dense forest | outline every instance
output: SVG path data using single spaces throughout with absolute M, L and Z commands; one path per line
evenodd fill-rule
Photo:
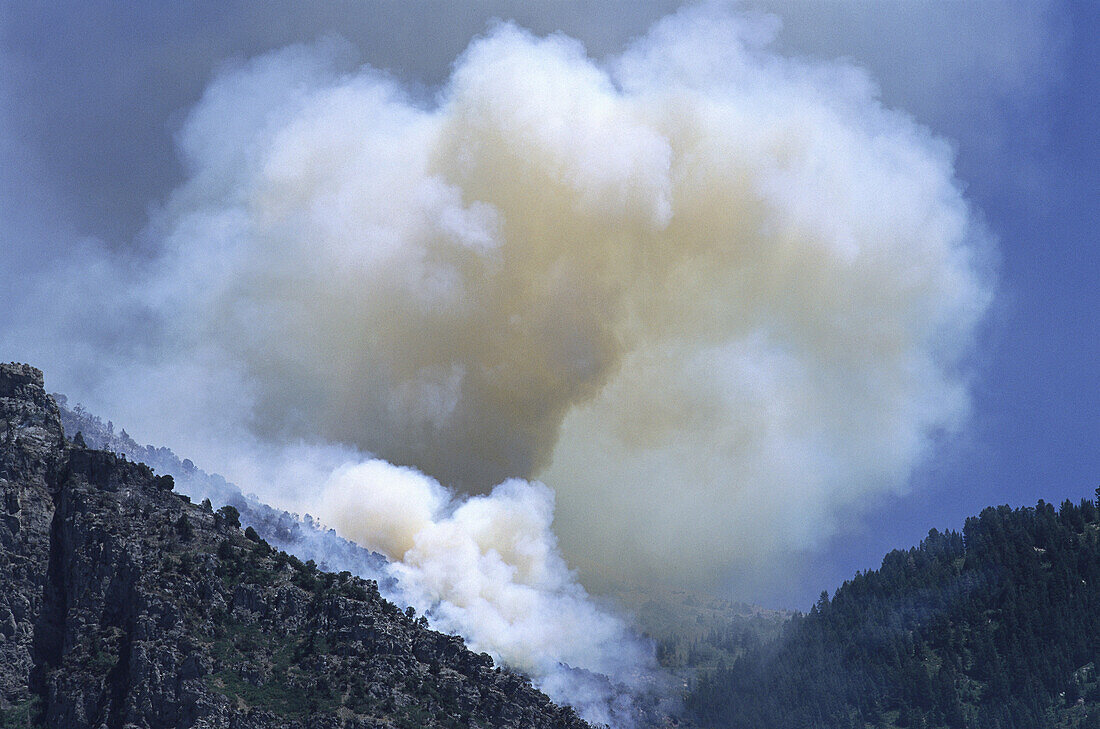
M 688 706 L 702 726 L 742 729 L 855 729 L 877 728 L 1024 729 L 1100 727 L 1100 685 L 1096 669 L 1100 662 L 1100 512 L 1095 501 L 1083 500 L 1078 504 L 1067 501 L 1058 508 L 1041 500 L 1035 508 L 991 507 L 966 522 L 962 533 L 931 531 L 918 548 L 888 553 L 880 569 L 857 574 L 830 597 L 824 592 L 808 614 L 792 618 L 776 640 L 749 650 L 728 664 L 700 675 L 688 694 Z

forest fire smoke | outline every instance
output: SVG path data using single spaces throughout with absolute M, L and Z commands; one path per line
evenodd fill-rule
M 594 574 L 702 583 L 748 573 L 833 534 L 842 515 L 869 494 L 901 490 L 939 433 L 959 427 L 969 410 L 965 361 L 991 296 L 982 261 L 987 239 L 955 181 L 951 148 L 906 116 L 883 108 L 867 75 L 848 65 L 787 59 L 769 50 L 774 21 L 697 7 L 667 17 L 619 57 L 598 63 L 568 37 L 538 38 L 505 23 L 469 45 L 434 104 L 420 104 L 378 70 L 343 68 L 339 41 L 291 47 L 227 69 L 211 84 L 178 135 L 189 178 L 157 212 L 147 234 L 160 256 L 125 295 L 161 326 L 162 342 L 116 369 L 119 383 L 157 393 L 179 429 L 168 441 L 268 499 L 314 511 L 343 534 L 391 556 L 408 589 L 439 624 L 550 684 L 558 662 L 613 675 L 641 655 L 618 620 L 593 606 L 564 559 Z M 282 473 L 241 462 L 241 431 L 270 447 L 336 449 L 353 455 Z
M 154 308 L 205 357 L 175 365 L 189 372 L 235 372 L 251 396 L 246 417 L 267 439 L 324 438 L 421 470 L 451 487 L 481 494 L 507 478 L 541 478 L 558 494 L 560 535 L 568 556 L 596 569 L 628 574 L 663 572 L 702 579 L 718 566 L 756 565 L 776 554 L 811 545 L 834 530 L 839 514 L 869 493 L 902 488 L 936 433 L 956 427 L 967 414 L 967 383 L 960 366 L 990 297 L 979 267 L 984 237 L 954 181 L 950 149 L 903 115 L 880 107 L 872 83 L 854 67 L 796 62 L 768 52 L 773 23 L 696 9 L 667 18 L 619 58 L 600 66 L 567 37 L 536 38 L 505 24 L 471 45 L 432 108 L 414 105 L 397 85 L 371 69 L 337 72 L 338 44 L 288 48 L 226 72 L 212 84 L 179 135 L 191 175 L 156 221 L 165 252 Z

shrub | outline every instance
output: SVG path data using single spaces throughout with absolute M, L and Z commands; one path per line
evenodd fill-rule
M 227 505 L 220 508 L 215 514 L 215 526 L 226 525 L 234 529 L 239 529 L 241 525 L 239 517 L 239 511 L 231 505 Z
M 22 729 L 34 726 L 35 720 L 41 709 L 41 699 L 37 696 L 33 696 L 22 703 L 14 705 L 9 710 L 0 710 L 0 729 Z
M 188 541 L 192 539 L 194 534 L 193 529 L 190 522 L 185 514 L 181 514 L 175 525 L 176 530 L 178 534 L 183 541 Z

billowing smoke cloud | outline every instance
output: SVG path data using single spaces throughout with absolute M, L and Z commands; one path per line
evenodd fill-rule
M 966 358 L 991 294 L 981 269 L 985 236 L 955 182 L 950 148 L 903 114 L 882 108 L 869 77 L 848 65 L 792 60 L 770 51 L 774 20 L 696 9 L 669 16 L 618 58 L 598 64 L 568 37 L 537 38 L 507 23 L 470 45 L 434 104 L 416 103 L 397 83 L 371 68 L 344 73 L 339 41 L 291 47 L 227 69 L 209 87 L 177 137 L 189 178 L 158 211 L 145 237 L 161 254 L 125 288 L 125 308 L 150 326 L 143 349 L 116 352 L 117 368 L 99 379 L 104 393 L 140 389 L 131 414 L 119 403 L 115 418 L 140 423 L 139 408 L 177 425 L 146 431 L 278 503 L 317 513 L 343 533 L 391 556 L 413 600 L 432 611 L 433 620 L 555 687 L 558 662 L 613 675 L 637 655 L 619 622 L 593 607 L 567 567 L 550 527 L 553 518 L 566 556 L 592 573 L 703 582 L 753 573 L 836 532 L 843 517 L 869 496 L 900 490 L 940 434 L 958 428 L 967 414 Z M 273 477 L 240 447 L 244 433 L 307 461 Z
M 413 605 L 437 630 L 462 635 L 472 650 L 488 652 L 500 663 L 523 672 L 555 700 L 572 706 L 587 720 L 616 727 L 634 727 L 639 716 L 666 701 L 667 688 L 657 674 L 653 646 L 621 618 L 592 599 L 566 565 L 551 527 L 555 495 L 544 485 L 511 478 L 487 495 L 463 498 L 414 469 L 360 456 L 356 451 L 332 445 L 287 444 L 276 446 L 235 438 L 227 470 L 271 495 L 310 491 L 321 498 L 300 497 L 295 507 L 313 512 L 347 538 L 389 557 L 388 574 L 397 579 L 383 581 L 383 594 L 401 605 Z
M 881 108 L 870 80 L 855 68 L 793 61 L 767 51 L 775 23 L 696 10 L 669 17 L 610 64 L 598 65 L 567 37 L 537 38 L 506 24 L 471 45 L 431 109 L 412 104 L 396 84 L 368 68 L 348 75 L 333 70 L 339 44 L 289 48 L 228 71 L 212 84 L 179 135 L 191 178 L 170 200 L 155 224 L 166 254 L 150 305 L 185 343 L 171 368 L 238 373 L 252 425 L 269 439 L 318 438 L 348 444 L 397 464 L 413 466 L 448 485 L 482 493 L 505 479 L 540 477 L 558 493 L 560 530 L 568 553 L 582 565 L 637 574 L 658 571 L 703 578 L 718 566 L 754 565 L 832 534 L 843 512 L 867 495 L 901 488 L 938 433 L 958 427 L 968 408 L 961 363 L 990 295 L 980 273 L 981 231 L 953 179 L 951 149 L 902 114 Z
M 459 501 L 436 482 L 410 469 L 397 467 L 383 461 L 344 464 L 334 471 L 326 484 L 321 509 L 341 533 L 396 560 L 394 570 L 408 600 L 428 611 L 436 628 L 465 635 L 474 650 L 489 650 L 506 663 L 541 678 L 556 674 L 561 663 L 621 679 L 649 664 L 648 647 L 629 635 L 623 622 L 595 606 L 560 556 L 551 527 L 554 494 L 541 484 L 510 480 L 496 487 L 490 494 Z

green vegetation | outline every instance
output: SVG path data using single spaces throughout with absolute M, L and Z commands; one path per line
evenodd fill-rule
M 118 656 L 111 652 L 104 650 L 101 648 L 96 648 L 91 654 L 88 661 L 88 665 L 95 671 L 105 673 L 114 667 L 118 660 Z
M 181 540 L 186 541 L 190 541 L 194 536 L 194 530 L 189 520 L 185 514 L 181 514 L 177 521 L 175 523 L 175 528 Z
M 273 551 L 266 541 L 260 540 L 252 545 L 252 549 L 242 549 L 234 547 L 229 539 L 223 539 L 219 544 L 217 554 L 219 561 L 216 572 L 225 585 L 246 584 L 266 585 L 270 584 L 272 561 L 266 559 Z M 301 570 L 306 569 L 302 565 Z
M 241 700 L 251 707 L 257 707 L 288 718 L 305 718 L 318 712 L 331 713 L 340 707 L 340 700 L 328 686 L 317 680 L 311 680 L 296 664 L 302 657 L 293 639 L 261 631 L 258 627 L 225 618 L 216 629 L 213 653 L 219 664 L 219 669 L 206 677 L 208 687 L 234 700 Z
M 414 674 L 406 675 L 399 695 L 393 692 L 394 686 L 371 686 L 362 673 L 329 663 L 327 672 L 319 673 L 310 666 L 333 655 L 334 647 L 318 630 L 306 629 L 299 636 L 272 632 L 257 625 L 234 619 L 229 612 L 217 615 L 211 653 L 216 662 L 216 669 L 205 677 L 207 687 L 237 702 L 290 719 L 305 719 L 319 714 L 332 713 L 343 707 L 360 716 L 390 717 L 397 727 L 419 727 L 435 723 L 454 728 L 470 726 L 468 711 L 459 706 L 455 697 L 440 691 L 434 683 Z M 399 704 L 394 697 L 401 695 L 418 697 L 415 703 Z M 344 590 L 344 585 L 333 585 L 333 591 Z
M 824 593 L 808 615 L 793 618 L 776 641 L 750 649 L 730 666 L 704 673 L 689 692 L 688 705 L 703 726 L 745 729 L 884 729 L 1094 729 L 1100 727 L 1100 566 L 1100 513 L 1092 500 L 1065 502 L 1058 510 L 1042 501 L 1033 509 L 990 508 L 966 522 L 963 533 L 932 531 L 918 548 L 888 554 L 879 570 L 859 574 L 836 591 L 831 600 Z
M 20 436 L 25 426 L 60 435 L 60 424 L 44 393 L 22 384 L 27 377 L 19 367 L 13 396 L 0 410 L 0 433 L 7 426 L 9 447 L 0 449 L 0 469 L 12 514 L 3 529 L 18 538 L 0 540 L 0 598 L 0 639 L 10 660 L 0 661 L 0 729 L 41 727 L 214 726 L 283 729 L 314 727 L 430 727 L 553 726 L 559 729 L 582 729 L 585 725 L 511 673 L 491 670 L 490 658 L 468 652 L 461 640 L 428 630 L 426 620 L 382 598 L 376 581 L 318 570 L 318 565 L 272 549 L 260 534 L 268 533 L 283 543 L 315 522 L 260 509 L 237 494 L 228 499 L 247 513 L 243 532 L 237 507 L 225 506 L 215 512 L 209 499 L 197 506 L 169 489 L 172 481 L 115 454 L 64 446 L 58 437 Z M 333 538 L 333 561 L 371 570 L 383 568 L 383 558 Z M 0 364 L 0 391 L 13 394 L 11 367 Z
M 34 724 L 34 718 L 40 713 L 41 697 L 33 696 L 28 699 L 6 710 L 0 710 L 0 729 L 30 729 Z
M 706 594 L 676 589 L 663 589 L 649 585 L 641 587 L 607 581 L 597 587 L 615 600 L 625 612 L 634 616 L 641 631 L 654 642 L 658 664 L 679 684 L 686 686 L 699 672 L 733 664 L 741 655 L 778 637 L 786 623 L 795 613 L 763 608 Z
M 215 512 L 215 526 L 218 527 L 226 526 L 235 529 L 240 529 L 240 513 L 236 508 L 230 505 L 227 505 L 222 507 Z
M 731 664 L 745 652 L 758 647 L 778 636 L 791 614 L 763 609 L 745 604 L 689 593 L 676 592 L 663 596 L 656 595 L 639 608 L 637 614 L 648 635 L 655 639 L 658 661 L 664 667 L 674 669 L 712 669 Z

